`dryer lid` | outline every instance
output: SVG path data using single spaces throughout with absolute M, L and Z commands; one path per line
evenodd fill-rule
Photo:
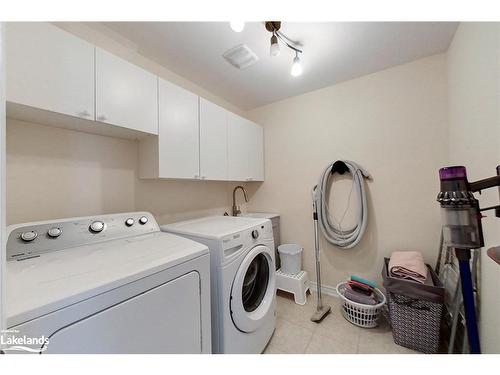
M 168 232 L 185 235 L 189 235 L 207 238 L 221 239 L 225 236 L 245 230 L 263 224 L 269 220 L 262 218 L 239 217 L 227 216 L 211 216 L 202 218 L 164 225 L 161 226 L 161 229 Z
M 165 269 L 170 268 L 208 253 L 208 249 L 205 245 L 177 236 L 160 232 L 154 233 L 71 248 L 64 250 L 47 253 L 40 257 L 18 261 L 6 262 L 6 282 L 7 290 L 6 313 L 9 327 L 40 316 L 134 281 Z

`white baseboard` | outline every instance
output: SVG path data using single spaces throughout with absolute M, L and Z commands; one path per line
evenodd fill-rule
M 339 297 L 335 287 L 328 285 L 322 284 L 321 290 L 323 294 L 338 298 Z M 310 281 L 310 290 L 313 292 L 317 292 L 317 283 L 312 281 Z

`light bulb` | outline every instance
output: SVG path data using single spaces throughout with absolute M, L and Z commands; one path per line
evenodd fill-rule
M 229 23 L 232 30 L 236 32 L 240 32 L 243 31 L 244 27 L 245 27 L 245 23 L 240 21 L 233 21 Z
M 298 54 L 297 53 L 294 59 L 293 58 L 293 63 L 290 71 L 291 75 L 295 77 L 299 76 L 303 73 L 303 69 L 301 64 L 300 59 L 298 56 Z
M 273 35 L 271 38 L 270 55 L 273 56 L 277 56 L 280 54 L 280 50 L 277 37 L 275 36 L 277 35 Z

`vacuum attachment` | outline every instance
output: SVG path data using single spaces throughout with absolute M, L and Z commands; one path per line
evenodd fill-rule
M 481 214 L 479 208 L 479 203 L 472 193 L 470 185 L 468 181 L 465 167 L 461 166 L 440 168 L 439 173 L 441 188 L 436 200 L 440 203 L 442 209 L 443 237 L 445 245 L 455 248 L 473 249 L 482 247 L 484 244 L 482 227 L 481 222 Z
M 466 170 L 464 166 L 443 167 L 439 171 L 441 190 L 437 196 L 437 200 L 440 204 L 442 209 L 443 235 L 445 245 L 458 249 L 476 249 L 484 246 L 483 232 L 481 222 L 482 216 L 481 212 L 494 209 L 497 217 L 500 217 L 500 205 L 482 208 L 479 207 L 479 201 L 474 197 L 473 192 L 479 192 L 490 187 L 500 186 L 500 165 L 496 169 L 497 174 L 496 176 L 473 182 L 468 182 Z
M 331 307 L 329 306 L 317 306 L 317 308 L 316 312 L 312 315 L 311 320 L 312 321 L 318 323 L 331 311 Z
M 316 312 L 311 316 L 311 321 L 318 323 L 322 321 L 331 310 L 331 307 L 323 305 L 322 294 L 322 288 L 320 270 L 321 272 L 320 258 L 319 237 L 317 208 L 316 204 L 317 198 L 317 184 L 312 191 L 313 215 L 313 220 L 315 251 L 316 276 L 317 282 L 317 305 Z

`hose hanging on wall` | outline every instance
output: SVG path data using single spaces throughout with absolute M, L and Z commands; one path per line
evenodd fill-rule
M 346 160 L 339 160 L 327 166 L 321 175 L 313 197 L 316 206 L 319 225 L 324 236 L 330 243 L 344 249 L 350 249 L 357 245 L 361 239 L 365 231 L 367 224 L 367 201 L 364 182 L 364 178 L 371 179 L 370 174 L 354 162 Z M 357 214 L 356 223 L 353 227 L 344 229 L 339 225 L 332 224 L 328 202 L 328 198 L 326 193 L 331 179 L 335 172 L 343 175 L 346 171 L 351 174 L 353 181 L 353 187 L 360 202 Z
M 322 296 L 319 238 L 319 233 L 318 226 L 320 227 L 323 234 L 328 241 L 333 244 L 344 249 L 349 249 L 357 245 L 362 237 L 366 228 L 367 222 L 367 202 L 363 178 L 372 178 L 367 172 L 354 162 L 340 160 L 328 165 L 320 177 L 318 184 L 314 187 L 312 192 L 313 210 L 314 236 L 317 289 L 317 307 L 315 312 L 311 318 L 312 321 L 318 323 L 331 311 L 331 307 L 327 305 L 323 305 Z M 347 208 L 338 226 L 333 225 L 330 219 L 327 192 L 328 185 L 331 177 L 336 172 L 343 175 L 345 172 L 349 172 L 353 178 L 351 192 L 348 199 L 355 188 L 360 203 L 356 223 L 352 228 L 345 229 L 341 228 L 341 224 L 347 210 Z

